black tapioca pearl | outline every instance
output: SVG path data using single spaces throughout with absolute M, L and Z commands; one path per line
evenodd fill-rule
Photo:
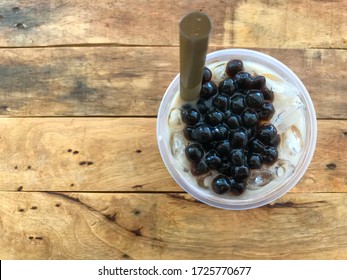
M 217 86 L 213 81 L 209 81 L 203 84 L 202 84 L 200 92 L 200 98 L 203 99 L 208 99 L 217 93 L 218 89 L 217 90 Z
M 265 146 L 259 139 L 253 138 L 248 144 L 249 150 L 252 152 L 261 154 L 264 151 L 265 147 Z
M 271 119 L 275 112 L 275 109 L 273 105 L 270 101 L 265 101 L 264 103 L 258 111 L 258 113 L 260 120 L 264 120 L 267 121 Z
M 223 194 L 229 191 L 230 191 L 230 180 L 226 175 L 220 174 L 221 175 L 217 175 L 212 181 L 212 189 L 215 193 L 219 194 Z
M 239 128 L 242 124 L 240 116 L 232 113 L 231 111 L 228 111 L 225 115 L 224 119 L 224 123 L 231 129 L 235 129 Z
M 236 94 L 230 98 L 230 103 L 229 107 L 232 113 L 239 115 L 243 114 L 242 113 L 245 109 L 247 107 L 245 103 L 245 96 L 241 94 Z
M 192 132 L 192 138 L 198 142 L 201 143 L 207 143 L 212 141 L 213 134 L 212 133 L 210 126 L 209 126 L 206 124 L 200 124 L 195 127 L 194 128 Z
M 274 92 L 266 87 L 263 87 L 261 90 L 262 94 L 263 92 L 264 99 L 269 101 L 272 102 L 274 101 Z
M 183 129 L 183 133 L 186 139 L 190 141 L 194 140 L 192 136 L 192 134 L 194 127 L 187 126 Z
M 234 181 L 236 180 L 232 181 L 234 179 L 229 180 L 231 181 L 231 185 L 230 191 L 233 195 L 238 196 L 242 194 L 243 194 L 246 189 L 246 183 L 242 182 L 238 182 Z
M 245 109 L 241 116 L 242 122 L 242 123 L 245 127 L 249 128 L 253 127 L 257 125 L 259 121 L 259 117 L 257 113 L 257 112 L 252 109 Z
M 243 129 L 241 128 L 236 130 L 231 133 L 230 142 L 232 147 L 236 149 L 240 149 L 245 147 L 246 146 L 248 141 L 248 137 L 247 132 Z
M 217 142 L 215 149 L 218 154 L 223 157 L 229 155 L 231 151 L 231 145 L 228 139 L 223 141 Z
M 230 132 L 229 128 L 226 125 L 222 124 L 221 124 L 215 127 L 214 128 L 212 132 L 213 133 L 213 137 L 214 141 L 228 140 Z
M 266 78 L 264 76 L 258 75 L 256 76 L 251 79 L 250 86 L 251 89 L 256 89 L 261 90 L 264 86 L 265 88 L 266 82 Z
M 229 158 L 230 156 L 230 161 L 233 165 L 238 166 L 240 166 L 246 164 L 246 158 L 245 151 L 242 149 L 233 149 L 230 153 Z
M 201 116 L 199 111 L 196 109 L 191 107 L 191 108 L 184 109 L 181 111 L 181 115 L 182 121 L 186 124 L 190 126 L 197 124 L 200 120 Z
M 205 83 L 210 81 L 212 77 L 212 73 L 210 69 L 208 67 L 204 67 L 202 81 L 202 83 Z
M 271 145 L 272 140 L 273 141 L 277 134 L 277 130 L 274 125 L 268 123 L 262 125 L 257 129 L 256 136 L 263 144 L 267 145 Z
M 225 94 L 229 96 L 232 96 L 234 93 L 234 91 L 236 88 L 234 80 L 230 78 L 224 80 L 219 83 L 218 88 L 219 93 L 221 93 Z
M 198 162 L 202 159 L 204 155 L 204 151 L 201 145 L 197 143 L 190 143 L 192 144 L 188 144 L 185 149 L 185 154 L 188 160 L 192 162 Z
M 250 173 L 248 166 L 244 165 L 240 165 L 242 166 L 232 166 L 231 171 L 231 175 L 237 183 L 238 182 L 242 182 L 249 177 Z
M 278 157 L 278 153 L 276 148 L 269 146 L 267 147 L 265 147 L 264 152 L 262 154 L 262 158 L 264 163 L 270 165 L 271 165 L 277 161 Z
M 199 99 L 199 101 L 197 103 L 197 107 L 198 109 L 201 114 L 206 114 L 212 107 L 211 100 Z
M 227 96 L 224 94 L 217 94 L 212 100 L 212 105 L 219 110 L 223 112 L 225 112 L 227 110 L 228 106 L 228 96 Z
M 231 166 L 230 162 L 226 161 L 224 163 L 223 161 L 218 169 L 218 172 L 227 176 L 231 176 Z
M 246 72 L 240 72 L 235 75 L 235 83 L 237 88 L 240 89 L 249 89 L 252 79 L 252 77 L 250 73 Z
M 243 62 L 241 60 L 235 59 L 227 62 L 226 68 L 225 70 L 226 74 L 230 77 L 235 77 L 236 74 L 244 70 Z
M 207 165 L 210 169 L 215 170 L 219 168 L 222 162 L 222 161 L 219 155 L 214 151 L 211 151 L 207 153 L 205 157 L 205 161 Z
M 252 153 L 248 155 L 247 159 L 247 163 L 250 169 L 259 169 L 261 168 L 263 164 L 263 160 L 260 154 L 254 153 Z
M 245 98 L 246 104 L 249 107 L 255 109 L 260 109 L 264 103 L 264 97 L 261 91 L 257 90 L 250 90 L 246 96 Z
M 205 122 L 208 124 L 212 126 L 216 126 L 222 123 L 224 116 L 224 114 L 220 111 L 214 108 L 211 108 L 213 109 L 209 110 L 205 117 Z

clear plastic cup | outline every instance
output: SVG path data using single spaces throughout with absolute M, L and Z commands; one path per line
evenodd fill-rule
M 177 99 L 177 94 L 179 94 L 179 74 L 176 76 L 167 89 L 160 105 L 157 122 L 157 136 L 159 149 L 164 163 L 173 178 L 181 188 L 198 200 L 212 206 L 224 209 L 235 210 L 242 210 L 256 208 L 272 202 L 285 194 L 295 186 L 307 170 L 313 156 L 316 144 L 317 130 L 316 117 L 314 107 L 310 96 L 305 87 L 298 77 L 286 66 L 271 56 L 255 51 L 243 49 L 227 49 L 208 54 L 206 60 L 206 66 L 215 65 L 233 59 L 239 59 L 247 63 L 254 63 L 258 65 L 262 65 L 270 69 L 274 75 L 281 78 L 280 82 L 276 85 L 278 91 L 283 90 L 282 98 L 288 98 L 287 104 L 281 110 L 281 114 L 286 118 L 284 123 L 293 122 L 292 126 L 295 127 L 295 122 L 302 122 L 301 126 L 305 128 L 298 133 L 302 133 L 300 145 L 300 152 L 296 155 L 295 164 L 290 165 L 284 157 L 286 152 L 281 153 L 283 157 L 271 168 L 271 183 L 261 187 L 256 186 L 253 188 L 250 186 L 243 195 L 239 196 L 225 195 L 219 195 L 210 190 L 199 186 L 194 178 L 185 167 L 181 166 L 173 156 L 170 144 L 170 131 L 168 121 L 173 101 Z M 291 134 L 286 132 L 287 127 L 283 131 L 280 149 L 293 148 L 295 153 L 295 138 L 294 145 L 290 142 Z M 297 96 L 303 105 L 300 109 L 302 115 L 301 120 L 291 119 L 291 115 L 295 117 L 295 110 L 291 107 L 294 103 L 293 94 Z M 257 171 L 251 175 L 255 181 L 260 178 L 261 182 L 264 178 L 264 174 L 257 178 Z M 285 125 L 280 121 L 276 124 L 280 127 Z M 286 154 L 291 156 L 290 152 Z M 276 104 L 274 103 L 276 111 Z

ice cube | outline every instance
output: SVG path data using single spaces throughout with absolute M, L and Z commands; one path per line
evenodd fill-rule
M 281 82 L 277 81 L 273 83 L 271 83 L 271 89 L 275 92 L 282 95 L 291 96 L 298 96 L 300 93 L 298 89 L 292 85 L 287 82 Z
M 213 74 L 212 80 L 217 84 L 226 78 L 225 69 L 226 66 L 225 63 L 222 63 L 218 64 L 209 70 L 213 71 L 212 72 Z
M 273 177 L 272 173 L 268 170 L 264 168 L 263 169 L 257 170 L 253 170 L 250 175 L 250 176 L 247 181 L 247 188 L 251 190 L 255 190 L 259 189 L 264 186 L 271 182 L 271 181 L 273 178 Z
M 181 109 L 176 107 L 174 108 L 172 108 L 169 115 L 169 125 L 172 126 L 178 126 L 182 123 L 181 116 Z
M 275 113 L 271 121 L 276 127 L 278 132 L 278 133 L 282 133 L 286 131 L 290 126 L 298 122 L 300 122 L 300 117 L 302 117 L 301 110 L 304 110 L 304 106 L 300 99 L 297 97 L 298 98 L 291 99 L 287 101 L 279 102 L 276 105 L 274 102 L 275 112 Z
M 176 132 L 172 134 L 170 143 L 171 149 L 172 154 L 175 159 L 183 170 L 188 169 L 189 165 L 189 163 L 185 155 L 185 149 L 187 142 L 183 134 L 183 132 Z
M 258 190 L 270 183 L 271 181 L 276 180 L 276 184 L 282 182 L 293 174 L 295 170 L 295 167 L 292 162 L 287 160 L 279 159 L 276 163 L 269 168 L 264 168 L 257 170 L 252 170 L 250 176 L 247 181 L 247 188 L 251 190 Z
M 301 152 L 303 148 L 303 139 L 300 130 L 294 125 L 293 125 L 289 127 L 289 128 L 286 132 L 281 135 L 281 147 L 280 151 L 282 159 L 283 158 L 294 158 L 300 155 Z
M 172 155 L 176 158 L 177 155 L 183 152 L 184 154 L 185 146 L 185 140 L 184 136 L 182 132 L 175 132 L 177 133 L 173 133 L 171 137 L 171 141 L 170 146 L 171 144 L 171 149 Z
M 288 178 L 293 174 L 295 170 L 295 166 L 294 165 L 291 161 L 282 159 L 279 159 L 272 167 L 272 175 L 274 178 L 278 178 L 282 180 L 282 181 Z

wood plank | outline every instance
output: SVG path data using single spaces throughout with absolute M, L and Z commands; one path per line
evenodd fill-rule
M 182 191 L 171 178 L 162 161 L 157 146 L 155 127 L 157 119 L 151 118 L 1 118 L 0 123 L 0 190 L 45 191 L 138 191 L 146 192 L 151 191 L 167 192 L 172 191 Z M 347 192 L 347 179 L 346 175 L 347 165 L 345 157 L 347 153 L 347 121 L 332 121 L 320 120 L 318 124 L 318 138 L 317 147 L 313 161 L 304 177 L 293 191 L 298 192 Z
M 235 33 L 234 45 L 238 46 L 259 47 L 267 47 L 306 48 L 314 48 L 320 46 L 327 48 L 333 47 L 346 48 L 347 44 L 347 15 L 345 11 L 347 10 L 347 1 L 343 0 L 331 1 L 303 0 L 280 0 L 276 1 L 262 0 L 248 0 L 246 1 L 237 1 L 238 5 L 235 15 L 234 26 Z M 338 35 L 333 33 L 338 32 Z
M 304 193 L 300 194 L 288 194 L 274 203 L 258 209 L 243 211 L 224 211 L 197 202 L 188 195 L 180 194 L 105 194 L 87 193 L 23 193 L 3 192 L 0 197 L 1 234 L 0 245 L 0 259 L 347 259 L 347 243 L 346 236 L 347 228 L 346 211 L 347 193 L 323 194 Z
M 0 115 L 11 116 L 156 116 L 160 101 L 167 87 L 178 71 L 178 48 L 162 47 L 135 47 L 131 48 L 119 47 L 77 48 L 0 49 Z M 292 69 L 301 78 L 311 95 L 319 118 L 347 118 L 346 80 L 347 76 L 346 68 L 347 54 L 346 50 L 311 49 L 307 50 L 293 49 L 259 49 L 280 60 Z M 218 48 L 211 48 L 212 52 Z
M 213 1 L 207 2 L 202 0 L 194 1 L 187 0 L 165 1 L 154 0 L 128 1 L 124 0 L 114 1 L 101 0 L 96 2 L 91 0 L 19 1 L 3 0 L 0 7 L 0 46 L 41 46 L 83 44 L 103 44 L 150 45 L 178 45 L 178 23 L 182 16 L 192 10 L 200 10 L 206 12 L 211 18 L 213 22 L 213 32 L 211 38 L 211 45 L 219 46 L 278 47 L 303 48 L 301 47 L 345 48 L 347 39 L 346 26 L 347 18 L 345 11 L 347 7 L 346 1 L 321 1 L 303 0 L 299 1 L 279 0 L 275 1 L 253 0 L 244 1 L 228 0 Z

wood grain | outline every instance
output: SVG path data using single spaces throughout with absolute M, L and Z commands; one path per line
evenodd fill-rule
M 183 191 L 171 178 L 162 161 L 158 150 L 155 130 L 156 118 L 3 118 L 0 122 L 0 190 L 43 191 L 100 191 L 155 192 Z M 304 177 L 293 191 L 298 192 L 347 192 L 347 179 L 346 175 L 347 165 L 345 158 L 347 151 L 347 121 L 336 121 L 319 120 L 318 125 L 318 139 L 316 151 L 312 162 Z
M 67 48 L 48 48 L 0 49 L 0 115 L 7 116 L 156 116 L 160 101 L 167 87 L 178 72 L 178 48 L 166 47 L 100 47 L 96 48 L 74 47 Z M 347 61 L 347 50 L 311 49 L 258 49 L 282 61 L 296 73 L 306 86 L 312 97 L 319 118 L 347 118 L 347 110 L 346 85 L 347 73 L 345 65 Z M 218 48 L 210 48 L 212 52 Z
M 288 194 L 274 203 L 255 210 L 239 211 L 229 211 L 217 209 L 197 202 L 188 195 L 182 194 L 112 194 L 80 193 L 22 193 L 2 192 L 0 198 L 1 235 L 0 244 L 0 259 L 345 259 L 347 252 L 347 222 L 344 218 L 347 214 L 347 193 L 325 194 Z
M 237 1 L 237 3 L 241 2 L 236 9 L 233 29 L 235 34 L 234 45 L 245 45 L 249 47 L 274 47 L 291 48 L 302 47 L 309 48 L 321 46 L 327 48 L 335 47 L 346 48 L 347 44 L 347 16 L 346 12 L 347 6 L 347 1 L 343 0 L 332 1 L 310 0 L 280 0 L 276 1 L 262 0 L 250 0 L 245 1 Z
M 220 46 L 274 47 L 293 48 L 311 47 L 328 48 L 345 48 L 347 43 L 346 12 L 347 4 L 346 0 L 330 1 L 306 0 L 295 1 L 283 0 L 272 1 L 258 0 L 239 1 L 233 0 L 207 1 L 203 0 L 194 1 L 186 0 L 167 1 L 153 0 L 129 1 L 125 0 L 115 1 L 67 0 L 43 1 L 39 0 L 19 1 L 3 0 L 0 7 L 0 46 L 50 46 L 54 45 L 99 44 L 152 45 L 178 45 L 178 23 L 182 16 L 193 10 L 200 10 L 205 12 L 211 17 L 213 24 L 213 32 L 211 38 L 211 45 Z

